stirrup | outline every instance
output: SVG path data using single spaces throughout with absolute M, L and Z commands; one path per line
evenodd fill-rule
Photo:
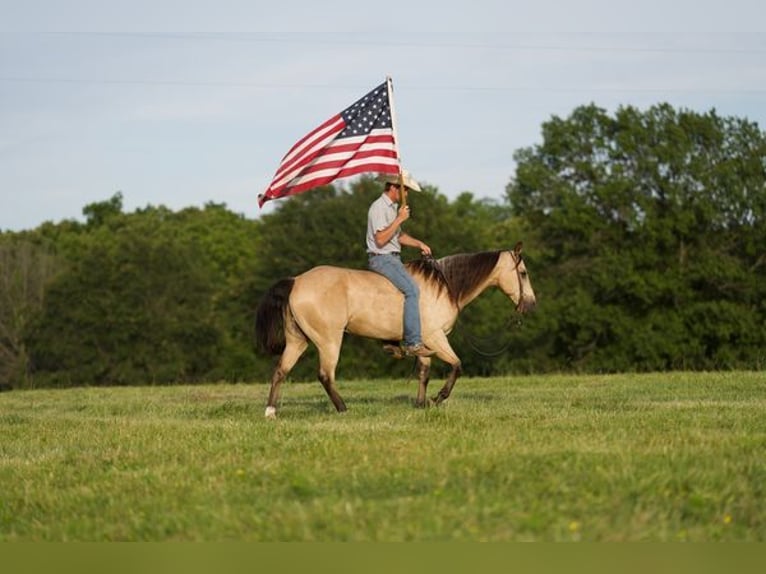
M 406 346 L 408 345 L 403 346 L 403 351 L 407 356 L 428 357 L 434 354 L 435 351 L 433 351 L 426 347 L 422 342 L 418 344 L 412 345 Z
M 392 355 L 393 358 L 398 360 L 400 359 L 404 359 L 406 355 L 405 353 L 399 345 L 389 344 L 383 344 L 383 350 L 388 353 Z

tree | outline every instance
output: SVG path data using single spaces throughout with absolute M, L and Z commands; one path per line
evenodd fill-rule
M 258 299 L 252 287 L 256 277 L 261 239 L 258 224 L 230 211 L 223 204 L 207 203 L 203 209 L 187 208 L 169 218 L 166 224 L 174 229 L 174 233 L 183 237 L 194 245 L 197 257 L 206 261 L 206 267 L 213 290 L 213 321 L 220 335 L 218 355 L 214 365 L 206 376 L 213 380 L 239 381 L 265 377 L 270 363 L 256 357 L 253 345 L 253 320 Z
M 213 318 L 213 296 L 212 275 L 192 242 L 176 234 L 171 227 L 157 224 L 168 214 L 161 209 L 132 218 L 120 215 L 121 222 L 91 230 L 86 250 L 49 288 L 41 313 L 28 332 L 26 339 L 30 352 L 34 376 L 42 382 L 59 386 L 86 384 L 137 384 L 193 381 L 203 377 L 212 367 L 217 357 L 220 334 Z
M 61 270 L 62 263 L 50 250 L 21 235 L 0 236 L 0 387 L 23 387 L 29 384 L 29 363 L 28 350 L 23 337 L 25 330 L 36 313 L 42 308 L 46 287 Z
M 542 264 L 549 279 L 538 283 L 547 294 L 544 313 L 551 317 L 546 326 L 548 367 L 599 370 L 752 367 L 762 364 L 764 342 L 764 233 L 766 210 L 766 138 L 756 125 L 738 118 L 721 118 L 713 111 L 703 114 L 658 105 L 643 112 L 631 107 L 619 108 L 614 117 L 593 105 L 576 109 L 568 119 L 553 118 L 543 126 L 543 144 L 516 152 L 517 173 L 507 192 L 515 214 L 523 218 L 538 242 Z
M 87 205 L 82 209 L 83 215 L 86 217 L 87 227 L 99 227 L 106 224 L 112 219 L 122 215 L 123 201 L 123 197 L 121 192 L 116 192 L 109 200 L 101 202 L 95 202 Z

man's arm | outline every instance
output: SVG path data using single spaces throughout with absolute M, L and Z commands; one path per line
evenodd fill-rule
M 415 238 L 406 233 L 402 232 L 399 237 L 400 243 L 405 246 L 417 248 L 421 250 L 422 254 L 430 256 L 432 254 L 431 249 L 427 244 L 422 241 Z
M 409 207 L 403 207 L 399 209 L 396 217 L 391 224 L 384 228 L 376 231 L 374 237 L 377 247 L 381 248 L 389 242 L 397 231 L 403 222 L 409 218 Z M 402 233 L 400 236 L 400 243 L 401 241 L 401 236 L 406 234 Z

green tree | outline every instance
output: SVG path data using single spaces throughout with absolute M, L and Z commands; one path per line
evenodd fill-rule
M 24 333 L 28 326 L 42 307 L 47 286 L 61 270 L 62 262 L 48 248 L 38 244 L 33 239 L 22 234 L 0 234 L 0 387 L 23 387 L 29 385 L 29 360 L 28 351 L 24 338 Z
M 256 357 L 253 345 L 253 319 L 258 300 L 257 295 L 253 291 L 253 285 L 256 280 L 260 246 L 259 224 L 230 211 L 223 204 L 207 203 L 203 209 L 189 208 L 182 210 L 169 219 L 167 225 L 175 229 L 174 233 L 194 245 L 198 258 L 206 261 L 207 271 L 212 288 L 213 321 L 220 334 L 219 349 L 217 360 L 207 376 L 213 380 L 243 381 L 263 376 L 269 369 L 269 363 Z
M 120 216 L 123 212 L 123 197 L 121 192 L 117 192 L 108 200 L 100 202 L 96 202 L 86 205 L 82 211 L 86 219 L 88 227 L 99 227 L 105 225 L 111 220 Z
M 766 196 L 766 138 L 758 126 L 740 118 L 720 118 L 713 110 L 705 115 L 660 104 L 644 112 L 631 107 L 619 108 L 613 117 L 594 105 L 578 108 L 566 119 L 554 117 L 543 126 L 543 144 L 516 152 L 517 173 L 507 192 L 515 214 L 521 216 L 538 243 L 539 261 L 547 277 L 536 282 L 546 295 L 541 299 L 541 311 L 548 317 L 537 326 L 546 332 L 546 367 L 597 370 L 746 367 L 762 365 L 764 344 L 763 255 Z
M 110 223 L 91 230 L 88 244 L 83 254 L 50 287 L 41 313 L 27 337 L 35 377 L 46 383 L 64 386 L 79 384 L 139 384 L 197 380 L 210 370 L 215 361 L 220 338 L 213 316 L 211 276 L 193 244 L 159 223 L 167 216 L 166 210 L 154 210 L 137 218 L 122 216 L 111 219 Z
M 34 232 L 55 247 L 56 251 L 71 264 L 66 290 L 80 293 L 71 295 L 73 301 L 92 300 L 91 290 L 98 288 L 119 265 L 117 260 L 132 259 L 142 273 L 122 276 L 112 288 L 120 301 L 129 300 L 128 292 L 132 293 L 134 303 L 140 299 L 136 294 L 152 295 L 145 287 L 151 280 L 180 292 L 187 282 L 183 272 L 189 272 L 194 279 L 187 288 L 202 285 L 194 294 L 203 310 L 210 310 L 187 319 L 197 322 L 199 333 L 216 332 L 214 344 L 205 336 L 186 336 L 183 349 L 186 357 L 208 357 L 207 361 L 196 365 L 193 375 L 181 368 L 178 376 L 188 379 L 226 380 L 235 381 L 265 378 L 270 362 L 256 356 L 253 346 L 252 318 L 258 297 L 251 291 L 258 257 L 258 223 L 231 212 L 223 204 L 209 203 L 202 208 L 191 207 L 174 212 L 163 206 L 147 206 L 132 213 L 122 213 L 122 194 L 117 194 L 107 201 L 89 204 L 82 210 L 87 222 L 83 224 L 72 221 L 44 224 Z M 31 335 L 41 352 L 57 341 L 51 337 L 44 346 L 41 337 L 52 328 L 38 323 L 38 329 Z M 181 308 L 171 305 L 158 310 L 153 319 L 160 323 L 170 321 Z M 60 354 L 54 354 L 43 371 L 38 369 L 37 381 L 52 378 Z M 144 338 L 133 337 L 124 343 L 124 351 L 139 357 Z M 140 381 L 141 369 L 128 369 L 129 377 L 123 376 L 120 381 L 136 378 L 137 382 L 165 379 L 152 372 Z M 86 330 L 97 339 L 102 338 L 96 320 Z M 94 257 L 103 277 L 86 279 L 86 275 L 94 273 Z M 47 312 L 56 316 L 60 310 L 51 307 Z M 144 313 L 138 305 L 135 312 L 136 317 Z M 129 323 L 123 322 L 111 327 L 117 329 Z M 170 260 L 169 265 L 161 262 L 166 255 Z M 76 385 L 76 376 L 67 378 Z M 134 242 L 140 249 L 130 248 Z M 54 292 L 63 288 L 55 285 Z M 169 359 L 173 353 L 164 353 Z

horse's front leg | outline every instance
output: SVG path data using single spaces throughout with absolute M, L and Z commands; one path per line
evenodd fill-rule
M 447 399 L 450 395 L 457 379 L 462 372 L 461 363 L 458 359 L 456 363 L 452 364 L 452 368 L 444 385 L 437 394 L 433 397 L 432 402 L 437 406 Z
M 418 364 L 419 384 L 417 397 L 415 405 L 418 408 L 426 408 L 426 395 L 430 374 L 430 367 L 431 359 L 427 357 L 418 357 L 417 366 Z
M 437 357 L 452 367 L 447 379 L 444 385 L 431 401 L 435 405 L 439 405 L 450 396 L 455 383 L 462 371 L 461 366 L 461 361 L 452 348 L 447 338 L 447 334 L 443 331 L 431 332 L 424 342 L 427 346 L 435 351 Z M 428 371 L 426 371 L 425 382 L 422 376 L 423 372 L 421 367 L 421 384 L 418 396 L 418 407 L 421 402 L 425 403 L 426 386 L 428 381 Z M 430 368 L 430 361 L 428 365 Z

